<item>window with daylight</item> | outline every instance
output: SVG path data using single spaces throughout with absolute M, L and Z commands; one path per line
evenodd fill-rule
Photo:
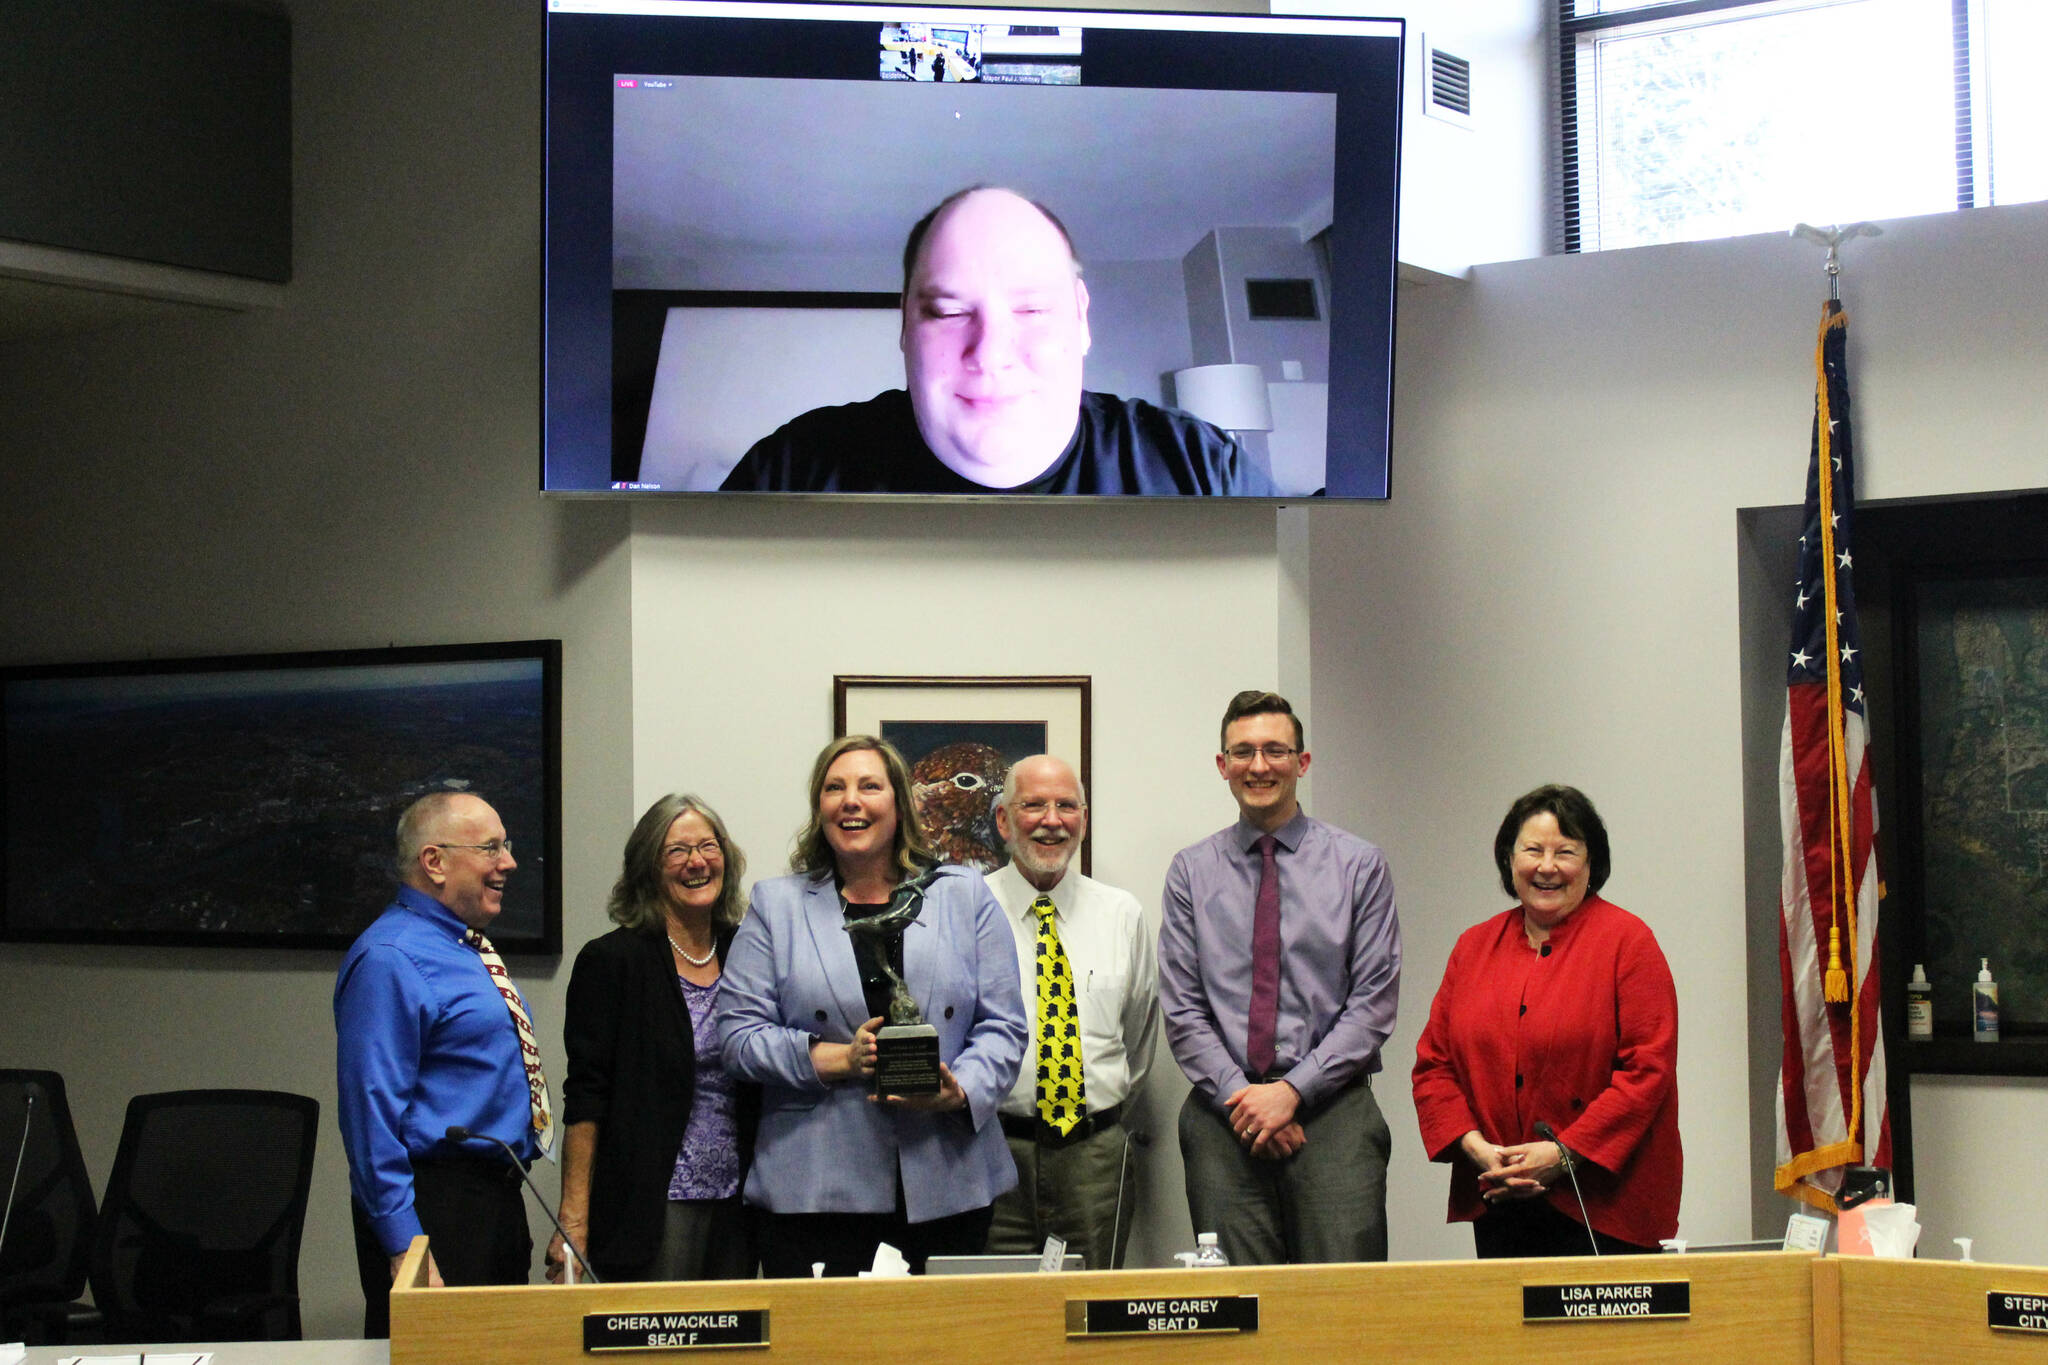
M 2048 197 L 2048 96 L 2029 62 L 2048 45 L 2048 3 L 2031 0 L 1559 0 L 1561 247 L 1567 251 L 1596 250 L 1789 229 L 1798 221 L 1838 223 Z

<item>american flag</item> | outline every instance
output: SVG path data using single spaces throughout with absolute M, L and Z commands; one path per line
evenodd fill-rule
M 1846 317 L 1836 300 L 1824 305 L 1816 351 L 1816 402 L 1787 677 L 1787 714 L 1781 744 L 1781 965 L 1783 1048 L 1777 1109 L 1776 1188 L 1831 1212 L 1847 1165 L 1891 1166 L 1876 940 L 1880 888 L 1875 855 L 1876 807 L 1867 748 L 1868 726 L 1853 582 L 1854 475 L 1845 366 Z

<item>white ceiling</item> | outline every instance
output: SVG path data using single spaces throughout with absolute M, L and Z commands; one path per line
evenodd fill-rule
M 1083 261 L 1177 260 L 1213 227 L 1288 225 L 1309 234 L 1327 224 L 1332 190 L 1335 96 L 1320 94 L 684 77 L 674 89 L 618 91 L 615 131 L 615 285 L 626 288 L 827 288 L 895 291 L 904 234 L 926 209 L 968 183 L 1006 184 L 1046 203 L 1067 225 Z

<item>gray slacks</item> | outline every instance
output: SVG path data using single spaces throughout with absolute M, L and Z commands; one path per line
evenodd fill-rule
M 1317 1108 L 1297 1115 L 1308 1140 L 1293 1156 L 1278 1161 L 1253 1156 L 1239 1143 L 1227 1119 L 1192 1091 L 1181 1109 L 1178 1123 L 1191 1219 L 1196 1232 L 1214 1231 L 1232 1264 L 1262 1264 L 1385 1261 L 1387 1254 L 1385 1183 L 1391 1136 L 1368 1085 L 1362 1078 Z
M 1069 1145 L 1057 1148 L 1013 1136 L 1005 1136 L 1020 1177 L 1017 1187 L 997 1198 L 987 1247 L 991 1254 L 1038 1254 L 1049 1232 L 1065 1238 L 1069 1251 L 1079 1253 L 1090 1270 L 1121 1267 L 1131 1231 L 1137 1181 L 1135 1156 L 1128 1132 L 1120 1123 Z

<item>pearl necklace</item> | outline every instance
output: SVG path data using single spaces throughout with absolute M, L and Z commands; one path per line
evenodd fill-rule
M 694 956 L 678 942 L 672 934 L 667 934 L 668 940 L 675 951 L 683 960 L 693 966 L 701 968 L 710 964 L 714 958 L 716 952 L 715 941 L 711 948 L 701 957 Z

